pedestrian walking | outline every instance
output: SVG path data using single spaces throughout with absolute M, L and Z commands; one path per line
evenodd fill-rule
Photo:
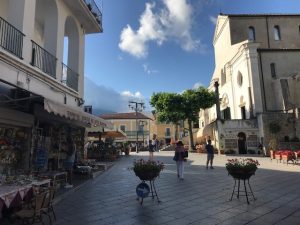
M 156 151 L 158 147 L 158 143 L 156 134 L 153 134 L 152 140 L 150 140 L 149 145 L 149 160 L 153 160 L 154 156 L 154 152 Z
M 214 148 L 211 144 L 211 140 L 208 140 L 207 145 L 206 144 L 205 148 L 207 152 L 207 156 L 206 169 L 208 169 L 208 165 L 210 162 L 210 168 L 213 169 L 214 169 L 213 165 L 214 153 Z
M 185 151 L 184 146 L 182 142 L 183 141 L 178 141 L 176 144 L 175 150 L 175 154 L 174 159 L 176 161 L 177 171 L 177 177 L 181 180 L 183 180 L 184 166 L 185 156 L 184 158 Z

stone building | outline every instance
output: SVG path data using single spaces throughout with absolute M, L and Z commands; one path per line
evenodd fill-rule
M 249 150 L 256 150 L 260 143 L 267 148 L 270 140 L 275 138 L 280 142 L 298 141 L 300 129 L 298 115 L 300 104 L 300 20 L 300 15 L 274 14 L 270 15 L 260 14 L 254 15 L 244 14 L 240 15 L 220 14 L 217 20 L 213 42 L 215 54 L 215 69 L 209 86 L 210 90 L 215 91 L 220 100 L 214 107 L 199 112 L 199 128 L 198 137 L 203 136 L 213 139 L 216 146 L 219 150 L 233 150 L 238 153 L 245 154 Z M 274 126 L 278 129 L 273 130 Z

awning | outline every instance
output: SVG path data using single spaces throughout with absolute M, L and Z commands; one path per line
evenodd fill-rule
M 101 127 L 109 129 L 113 129 L 113 125 L 112 123 L 101 118 L 85 112 L 79 110 L 73 107 L 64 105 L 65 104 L 58 103 L 48 99 L 44 99 L 44 108 L 47 112 L 64 117 L 68 119 L 73 120 L 86 124 L 86 127 Z
M 126 136 L 126 134 L 120 131 L 106 131 L 104 132 L 88 132 L 88 137 L 99 137 L 101 133 L 101 138 L 125 138 Z

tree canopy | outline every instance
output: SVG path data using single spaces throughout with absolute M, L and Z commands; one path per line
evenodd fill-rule
M 154 93 L 151 97 L 150 102 L 151 106 L 155 108 L 158 122 L 171 122 L 176 124 L 180 121 L 187 121 L 189 126 L 188 131 L 189 129 L 190 141 L 190 145 L 193 145 L 192 122 L 197 122 L 200 109 L 205 109 L 210 107 L 215 104 L 217 99 L 214 93 L 208 91 L 205 87 L 200 87 L 196 89 L 189 89 L 180 94 L 176 93 L 170 93 L 164 92 Z

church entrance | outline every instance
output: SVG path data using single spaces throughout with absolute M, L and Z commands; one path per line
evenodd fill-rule
M 238 134 L 238 146 L 239 154 L 247 154 L 246 141 L 246 137 L 245 133 L 241 132 L 239 133 Z

